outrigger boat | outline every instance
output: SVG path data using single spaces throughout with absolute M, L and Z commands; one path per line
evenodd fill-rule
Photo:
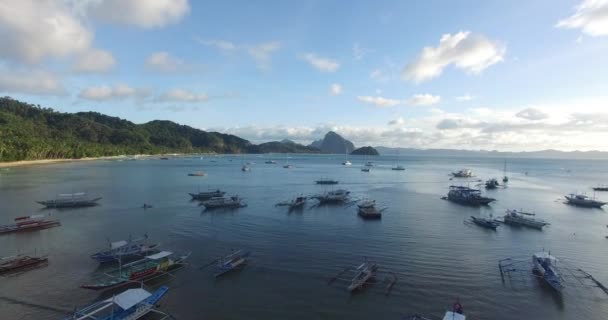
M 570 194 L 565 196 L 567 203 L 573 205 L 582 207 L 593 208 L 600 208 L 604 205 L 608 203 L 607 202 L 599 201 L 593 198 L 591 198 L 583 194 Z
M 558 264 L 559 260 L 549 252 L 545 252 L 544 248 L 541 252 L 534 253 L 530 262 L 529 256 L 523 257 L 512 257 L 499 260 L 498 262 L 501 278 L 503 284 L 525 284 L 525 282 L 515 281 L 509 281 L 513 279 L 512 275 L 517 275 L 517 278 L 523 279 L 524 275 L 529 275 L 531 270 L 534 277 L 548 285 L 558 293 L 561 293 L 566 287 L 566 281 L 568 278 L 568 286 L 576 288 L 576 295 L 581 296 L 581 289 L 597 288 L 608 295 L 608 287 L 603 284 L 597 279 L 580 267 L 576 266 L 571 266 L 569 260 L 567 263 L 563 261 Z M 508 280 L 504 279 L 508 276 Z
M 461 204 L 474 206 L 487 205 L 496 199 L 482 196 L 480 189 L 473 189 L 468 187 L 462 186 L 451 186 L 447 196 L 442 199 L 444 199 Z
M 459 301 L 456 301 L 452 306 L 452 310 L 447 310 L 442 319 L 443 320 L 466 320 L 466 316 L 464 314 L 463 308 Z M 430 320 L 432 319 L 416 314 L 406 319 L 409 320 Z
M 43 201 L 35 201 L 38 203 L 48 208 L 64 208 L 85 207 L 96 206 L 101 197 L 95 198 L 88 197 L 86 193 L 82 192 L 81 193 L 63 194 L 59 194 L 56 199 Z
M 122 261 L 126 261 L 142 257 L 146 255 L 158 252 L 157 248 L 160 244 L 149 244 L 145 243 L 148 238 L 147 234 L 142 237 L 143 238 L 133 239 L 130 236 L 128 240 L 122 240 L 109 243 L 109 249 L 101 251 L 91 255 L 91 258 L 101 263 L 106 263 L 120 260 Z
M 226 192 L 219 190 L 221 189 L 217 189 L 213 191 L 212 191 L 193 193 L 189 193 L 189 194 L 192 198 L 192 200 L 208 200 L 215 197 L 222 197 L 224 196 Z
M 381 219 L 383 208 L 382 210 L 378 210 L 375 206 L 375 200 L 367 200 L 358 204 L 358 214 L 361 218 L 366 219 Z
M 533 268 L 533 273 L 537 274 L 542 279 L 554 289 L 559 292 L 564 288 L 563 281 L 562 277 L 556 269 L 557 259 L 549 253 L 543 251 L 538 253 L 537 253 L 532 256 Z
M 471 218 L 470 222 L 482 227 L 493 230 L 496 230 L 500 223 L 495 221 L 496 220 L 480 217 L 476 217 L 472 216 L 469 218 Z
M 304 206 L 307 200 L 307 197 L 303 196 L 299 196 L 289 201 L 278 203 L 277 206 L 288 206 L 290 210 L 293 209 L 300 208 Z
M 18 272 L 24 270 L 28 270 L 43 266 L 48 264 L 48 260 L 47 256 L 32 256 L 19 254 L 19 255 L 1 258 L 0 259 L 0 275 L 9 273 Z
M 550 224 L 542 220 L 533 218 L 535 214 L 522 211 L 515 210 L 511 210 L 507 209 L 504 218 L 504 223 L 514 225 L 519 225 L 538 229 L 542 230 L 543 227 Z
M 491 178 L 485 182 L 485 188 L 488 189 L 495 189 L 500 185 L 496 178 Z
M 168 251 L 161 251 L 161 252 L 148 256 L 143 259 L 123 265 L 119 260 L 119 267 L 110 272 L 106 272 L 102 278 L 93 283 L 81 285 L 81 288 L 96 290 L 102 290 L 119 287 L 126 284 L 139 281 L 144 281 L 183 268 L 186 264 L 185 260 L 189 257 L 189 253 L 176 258 L 173 257 L 175 253 Z
M 452 172 L 451 175 L 456 178 L 469 178 L 473 176 L 473 174 L 472 170 L 468 169 L 462 169 L 456 172 Z
M 351 292 L 361 289 L 365 284 L 367 282 L 375 276 L 376 272 L 379 267 L 376 263 L 366 261 L 359 265 L 356 269 L 356 274 L 352 279 L 350 284 L 346 289 Z
M 591 188 L 595 191 L 608 191 L 608 185 L 598 185 L 598 186 Z
M 316 184 L 325 185 L 334 185 L 340 183 L 338 182 L 340 181 L 327 178 L 322 178 L 315 181 Z
M 87 319 L 104 320 L 134 320 L 139 319 L 150 313 L 155 313 L 163 316 L 160 320 L 173 318 L 167 314 L 160 311 L 156 310 L 156 306 L 170 288 L 163 286 L 151 293 L 142 288 L 129 289 L 108 299 L 103 300 L 77 310 L 71 315 L 63 320 L 83 320 Z
M 346 291 L 353 293 L 361 289 L 373 279 L 377 276 L 379 267 L 379 265 L 374 262 L 370 261 L 366 258 L 363 263 L 356 267 L 349 267 L 344 269 L 334 276 L 327 280 L 327 284 L 330 285 L 337 281 L 341 281 L 342 283 L 346 283 Z M 386 284 L 384 291 L 384 295 L 389 296 L 393 288 L 397 281 L 397 275 L 391 272 L 383 280 Z
M 45 220 L 43 215 L 32 215 L 26 216 L 18 217 L 14 219 L 15 223 L 13 224 L 0 226 L 0 234 L 4 234 L 16 232 L 21 232 L 38 230 L 50 228 L 62 225 L 58 220 Z
M 349 191 L 342 189 L 337 189 L 339 190 L 330 191 L 323 194 L 313 196 L 313 198 L 317 199 L 319 202 L 319 204 L 338 203 L 343 203 L 347 201 L 348 201 L 349 197 L 350 191 Z
M 229 197 L 215 197 L 201 203 L 201 205 L 205 207 L 208 210 L 220 208 L 242 208 L 248 205 L 242 201 L 244 200 L 237 195 Z
M 215 278 L 234 270 L 241 268 L 245 266 L 247 261 L 247 258 L 250 254 L 250 252 L 241 250 L 237 250 L 229 255 L 218 259 L 216 269 L 214 274 Z

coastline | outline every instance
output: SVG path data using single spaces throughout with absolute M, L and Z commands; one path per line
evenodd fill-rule
M 93 157 L 89 157 L 73 159 L 50 159 L 28 160 L 12 161 L 4 162 L 0 162 L 0 169 L 5 168 L 17 167 L 32 166 L 61 163 L 81 162 L 86 161 L 109 160 L 123 160 L 133 158 L 140 159 L 144 159 L 152 157 L 170 156 L 173 157 L 188 155 L 190 154 L 174 153 L 168 154 L 147 154 L 127 155 L 111 156 Z M 192 154 L 190 155 L 212 155 L 215 153 L 206 153 L 200 154 Z
M 0 162 L 0 168 L 8 168 L 15 167 L 30 166 L 50 164 L 61 163 L 74 162 L 89 161 L 109 159 L 116 158 L 120 157 L 93 157 L 91 158 L 69 159 L 53 159 L 31 160 L 25 160 L 6 162 Z

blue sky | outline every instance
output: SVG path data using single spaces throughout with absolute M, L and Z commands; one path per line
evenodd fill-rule
M 0 9 L 0 40 L 6 45 L 0 48 L 0 93 L 14 98 L 68 112 L 92 110 L 140 123 L 156 119 L 167 119 L 202 129 L 233 133 L 256 142 L 288 138 L 305 143 L 322 136 L 327 130 L 336 130 L 359 145 L 365 144 L 424 148 L 443 147 L 472 149 L 533 150 L 551 148 L 567 150 L 608 150 L 608 75 L 608 4 L 606 0 L 562 1 L 423 1 L 259 1 L 113 0 L 3 0 Z

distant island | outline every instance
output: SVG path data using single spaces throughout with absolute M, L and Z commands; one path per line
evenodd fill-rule
M 374 148 L 370 146 L 364 146 L 366 147 L 361 147 L 351 152 L 351 155 L 363 155 L 376 156 L 380 155 L 378 151 Z
M 323 153 L 332 154 L 351 153 L 355 148 L 354 144 L 351 141 L 347 140 L 338 134 L 330 130 L 324 137 L 323 139 L 314 141 L 308 146 L 310 147 L 319 149 Z

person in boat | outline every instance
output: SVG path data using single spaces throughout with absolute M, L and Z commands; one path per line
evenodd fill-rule
M 144 203 L 142 207 L 144 209 L 152 208 L 152 205 Z
M 453 312 L 460 314 L 463 314 L 463 308 L 460 302 L 457 300 L 453 305 Z

